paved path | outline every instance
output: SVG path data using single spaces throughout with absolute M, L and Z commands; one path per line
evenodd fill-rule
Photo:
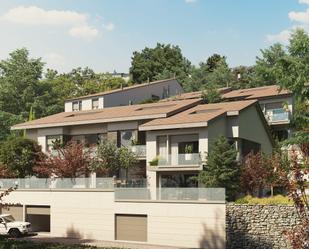
M 94 246 L 101 247 L 116 247 L 120 248 L 139 249 L 183 249 L 183 248 L 167 246 L 150 245 L 142 243 L 119 242 L 104 241 L 98 240 L 77 239 L 71 238 L 55 237 L 51 237 L 48 233 L 44 234 L 45 233 L 40 233 L 40 234 L 33 236 L 31 236 L 19 238 L 19 240 L 29 240 L 35 242 L 57 243 L 70 244 L 78 244 Z

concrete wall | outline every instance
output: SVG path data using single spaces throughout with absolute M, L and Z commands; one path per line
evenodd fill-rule
M 283 235 L 283 231 L 292 228 L 300 222 L 294 207 L 293 206 L 279 205 L 237 205 L 230 204 L 226 206 L 227 249 L 258 249 L 262 248 L 267 249 L 287 249 L 291 248 L 286 237 Z
M 270 129 L 269 128 L 266 122 L 265 126 L 264 126 L 262 118 L 258 113 L 256 109 L 256 106 L 252 106 L 240 112 L 239 121 L 239 137 L 245 139 L 256 142 L 261 144 L 261 151 L 265 153 L 270 154 L 272 151 L 273 147 L 271 142 L 271 138 L 266 129 Z
M 68 191 L 30 191 L 17 190 L 4 198 L 4 202 L 19 203 L 23 205 L 49 205 L 51 209 L 51 235 L 88 239 L 113 241 L 115 238 L 115 214 L 146 214 L 148 218 L 148 239 L 147 243 L 152 244 L 197 248 L 201 247 L 206 248 L 225 249 L 225 204 L 221 203 L 200 203 L 150 202 L 114 202 L 114 192 L 95 191 L 80 191 L 76 190 Z

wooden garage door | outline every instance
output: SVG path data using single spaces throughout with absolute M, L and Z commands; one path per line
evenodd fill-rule
M 27 221 L 31 223 L 32 230 L 36 232 L 50 232 L 50 207 L 48 206 L 27 206 L 26 209 L 26 221 Z
M 23 221 L 23 207 L 21 206 L 3 206 L 1 212 L 1 214 L 11 214 L 17 222 L 18 221 Z
M 145 215 L 136 215 L 120 214 L 116 214 L 115 220 L 116 230 L 115 239 L 117 240 L 138 241 L 147 241 L 147 216 Z

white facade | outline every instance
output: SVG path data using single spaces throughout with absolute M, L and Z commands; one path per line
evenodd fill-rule
M 114 201 L 114 191 L 92 190 L 87 190 L 18 190 L 13 192 L 3 200 L 7 203 L 18 203 L 22 205 L 24 209 L 24 220 L 26 215 L 25 212 L 27 206 L 46 206 L 50 207 L 50 235 L 56 237 L 69 237 L 81 239 L 94 240 L 116 241 L 115 226 L 115 216 L 120 214 L 131 215 L 143 215 L 147 217 L 147 241 L 138 243 L 145 244 L 160 245 L 193 248 L 213 248 L 212 245 L 219 245 L 221 249 L 225 248 L 225 203 L 221 202 L 207 203 L 208 202 L 154 201 Z

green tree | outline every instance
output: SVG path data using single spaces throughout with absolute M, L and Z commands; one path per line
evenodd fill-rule
M 130 74 L 132 75 L 132 79 L 134 83 L 139 83 L 169 78 L 176 77 L 180 82 L 184 84 L 191 72 L 192 67 L 190 61 L 183 56 L 181 50 L 178 46 L 168 45 L 158 43 L 155 48 L 151 48 L 145 47 L 141 52 L 135 51 L 133 54 L 131 63 Z
M 233 80 L 233 75 L 231 70 L 228 66 L 226 62 L 226 58 L 224 56 L 214 55 L 207 59 L 207 62 L 200 62 L 199 67 L 195 67 L 192 72 L 191 78 L 189 82 L 186 86 L 185 90 L 190 91 L 194 91 L 210 89 L 214 89 L 230 85 Z
M 226 193 L 229 200 L 233 199 L 235 194 L 239 187 L 240 167 L 236 160 L 237 154 L 234 144 L 230 144 L 225 137 L 221 136 L 214 143 L 207 157 L 206 164 L 203 169 L 198 176 L 198 180 L 206 187 L 221 187 L 226 188 Z
M 289 41 L 289 45 L 285 48 L 282 44 L 276 44 L 267 49 L 262 50 L 262 57 L 257 58 L 255 69 L 256 73 L 256 83 L 259 85 L 267 85 L 276 84 L 293 92 L 295 96 L 295 111 L 293 114 L 293 121 L 294 127 L 298 130 L 302 130 L 309 127 L 309 58 L 309 34 L 302 29 L 298 29 L 293 32 Z
M 8 138 L 12 133 L 10 129 L 10 127 L 14 125 L 23 121 L 21 117 L 16 115 L 1 111 L 0 112 L 0 143 Z
M 262 55 L 261 57 L 257 57 L 256 62 L 256 66 L 255 64 L 254 69 L 256 73 L 256 78 L 255 76 L 254 81 L 252 84 L 253 87 L 256 87 L 266 85 L 270 85 L 279 84 L 278 80 L 277 69 L 278 63 L 282 58 L 286 56 L 286 52 L 284 49 L 283 45 L 277 43 L 267 48 L 269 49 L 262 49 L 261 51 Z
M 43 65 L 44 65 L 41 61 L 41 59 L 30 59 L 28 50 L 24 48 L 10 53 L 10 57 L 6 60 L 2 60 L 0 63 L 0 110 L 17 115 L 21 114 L 25 117 L 27 117 L 34 100 L 40 94 L 39 81 L 42 75 Z
M 18 177 L 22 178 L 33 174 L 33 169 L 37 162 L 40 158 L 42 154 L 40 146 L 34 141 L 26 138 L 20 137 L 14 137 L 0 144 L 0 164 L 5 166 Z
M 231 83 L 231 87 L 233 87 L 235 89 L 241 89 L 254 87 L 258 86 L 256 85 L 255 76 L 255 67 L 251 66 L 239 66 L 232 69 L 233 78 L 233 82 Z
M 116 175 L 117 176 L 119 175 L 119 171 L 122 169 L 126 170 L 127 173 L 130 168 L 135 167 L 138 161 L 136 155 L 129 148 L 123 147 L 118 148 L 114 142 L 110 142 L 106 141 L 98 146 L 97 150 L 97 154 L 92 164 L 92 170 L 100 173 L 102 172 L 106 173 L 110 176 Z
M 212 72 L 219 66 L 224 62 L 227 67 L 226 58 L 225 56 L 222 56 L 218 54 L 214 54 L 208 58 L 206 62 L 207 68 L 208 66 L 208 71 L 211 72 Z

